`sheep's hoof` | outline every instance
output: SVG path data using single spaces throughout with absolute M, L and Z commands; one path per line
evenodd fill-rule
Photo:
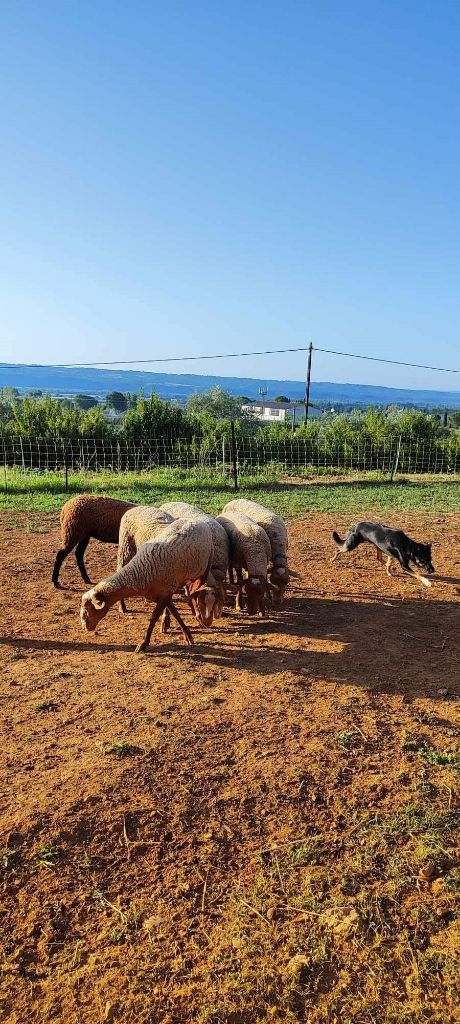
M 136 646 L 135 651 L 134 653 L 138 654 L 147 652 L 148 646 L 144 641 Z
M 57 581 L 52 580 L 52 584 L 55 589 L 64 589 L 61 583 Z
M 194 641 L 190 633 L 185 636 L 185 641 L 188 646 L 192 646 L 194 645 Z

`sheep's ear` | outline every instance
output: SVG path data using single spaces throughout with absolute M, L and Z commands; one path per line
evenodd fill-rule
M 205 584 L 202 579 L 198 579 L 193 581 L 188 586 L 190 596 L 198 594 L 197 593 L 201 590 L 205 588 Z
M 105 604 L 105 600 L 101 598 L 94 592 L 94 587 L 82 596 L 82 605 L 92 604 L 95 609 L 99 610 L 103 608 Z

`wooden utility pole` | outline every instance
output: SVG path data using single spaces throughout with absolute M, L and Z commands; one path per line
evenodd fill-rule
M 307 374 L 306 384 L 305 403 L 305 421 L 308 422 L 309 408 L 310 391 L 311 373 L 311 367 L 313 346 L 311 342 L 308 351 Z

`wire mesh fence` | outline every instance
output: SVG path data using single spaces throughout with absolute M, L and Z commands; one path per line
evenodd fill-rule
M 187 470 L 211 470 L 225 476 L 232 471 L 233 451 L 229 438 L 223 437 L 217 442 L 176 438 L 149 438 L 136 441 L 79 438 L 72 441 L 47 441 L 10 436 L 0 438 L 0 458 L 5 466 L 27 471 L 52 472 L 147 472 L 163 467 Z M 333 442 L 319 438 L 311 440 L 262 441 L 251 438 L 236 438 L 234 457 L 239 473 L 255 474 L 271 470 L 304 474 L 316 471 L 338 470 L 362 472 L 375 471 L 391 474 L 396 471 L 406 474 L 460 474 L 460 438 L 454 435 L 447 439 L 426 441 L 415 438 L 397 438 L 377 444 L 368 440 L 349 442 Z

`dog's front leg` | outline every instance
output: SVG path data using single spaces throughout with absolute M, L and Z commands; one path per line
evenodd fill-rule
M 432 583 L 426 576 L 420 575 L 413 570 L 408 563 L 401 561 L 401 565 L 404 572 L 410 575 L 427 587 L 431 587 Z

